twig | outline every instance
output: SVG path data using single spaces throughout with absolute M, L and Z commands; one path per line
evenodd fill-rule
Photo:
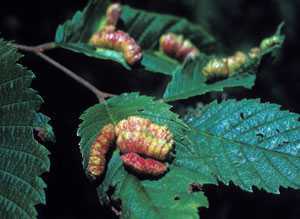
M 56 44 L 53 42 L 47 42 L 49 43 L 45 43 L 37 46 L 25 46 L 27 45 L 12 44 L 18 47 L 23 50 L 33 52 L 45 52 L 43 51 L 51 49 L 56 48 Z
M 107 93 L 101 91 L 98 89 L 93 85 L 67 68 L 62 65 L 48 56 L 42 53 L 44 51 L 49 49 L 56 48 L 55 43 L 47 43 L 37 46 L 28 46 L 16 44 L 13 44 L 20 49 L 25 51 L 29 51 L 34 53 L 49 63 L 53 65 L 78 82 L 87 88 L 95 94 L 100 102 L 105 102 L 105 98 L 113 97 L 117 95 L 113 94 Z

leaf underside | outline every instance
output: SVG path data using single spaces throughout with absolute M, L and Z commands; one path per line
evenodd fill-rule
M 140 179 L 138 175 L 125 169 L 120 158 L 119 150 L 115 150 L 111 158 L 108 158 L 109 161 L 106 174 L 103 182 L 97 189 L 100 202 L 107 205 L 111 204 L 106 194 L 110 187 L 114 187 L 114 193 L 110 201 L 122 200 L 122 217 L 129 218 L 168 218 L 179 217 L 185 214 L 194 218 L 198 218 L 198 207 L 207 207 L 207 201 L 202 192 L 194 193 L 189 193 L 189 184 L 196 182 L 200 184 L 209 183 L 216 183 L 214 178 L 205 170 L 203 170 L 204 174 L 183 167 L 171 165 L 169 166 L 170 170 L 165 176 L 157 179 Z M 187 145 L 180 143 L 182 137 L 188 128 L 182 121 L 178 119 L 177 115 L 169 111 L 170 106 L 166 104 L 154 102 L 152 97 L 140 96 L 136 93 L 131 93 L 110 99 L 105 103 L 96 105 L 85 111 L 81 118 L 83 121 L 78 130 L 78 135 L 82 137 L 80 143 L 80 148 L 83 155 L 83 166 L 86 171 L 90 147 L 96 136 L 104 125 L 108 123 L 112 123 L 116 125 L 121 119 L 126 119 L 128 116 L 135 115 L 149 119 L 155 123 L 161 125 L 166 124 L 175 136 L 176 149 L 183 147 L 181 150 L 188 150 Z
M 35 91 L 29 88 L 30 83 L 34 77 L 34 74 L 21 65 L 15 63 L 22 57 L 11 44 L 0 39 L 0 155 L 1 159 L 0 166 L 0 218 L 35 218 L 37 214 L 34 205 L 41 203 L 45 204 L 45 194 L 43 189 L 47 186 L 39 176 L 44 172 L 49 170 L 50 163 L 48 157 L 49 151 L 37 142 L 33 136 L 33 130 L 43 130 L 45 133 L 45 139 L 50 139 L 54 140 L 54 135 L 51 128 L 47 123 L 50 119 L 42 114 L 36 113 L 39 109 L 42 99 Z
M 193 144 L 192 152 L 184 151 L 177 151 L 175 161 L 175 165 L 183 165 L 194 170 L 202 163 L 205 163 L 213 174 L 220 180 L 226 184 L 231 180 L 236 185 L 247 191 L 252 191 L 252 185 L 260 189 L 262 188 L 271 193 L 279 193 L 279 186 L 292 188 L 296 189 L 300 189 L 300 122 L 298 122 L 299 115 L 285 111 L 279 111 L 279 106 L 274 104 L 262 103 L 258 100 L 245 100 L 240 101 L 230 100 L 218 104 L 216 100 L 199 111 L 190 115 L 200 114 L 200 116 L 186 116 L 185 121 L 193 130 L 186 135 Z

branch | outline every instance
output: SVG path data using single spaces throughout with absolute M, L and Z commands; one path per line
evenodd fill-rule
M 26 51 L 32 52 L 34 53 L 46 61 L 62 71 L 69 76 L 87 88 L 95 94 L 100 102 L 105 102 L 105 98 L 113 97 L 117 95 L 103 92 L 98 89 L 93 85 L 67 68 L 62 65 L 48 56 L 42 53 L 43 51 L 54 48 L 56 47 L 55 43 L 51 42 L 50 43 L 46 43 L 38 46 L 28 46 L 16 44 L 12 44 L 14 45 L 20 49 Z
M 50 42 L 36 46 L 28 46 L 16 44 L 12 44 L 15 46 L 21 49 L 21 50 L 33 52 L 45 52 L 43 51 L 51 49 L 56 48 L 56 44 L 53 42 Z

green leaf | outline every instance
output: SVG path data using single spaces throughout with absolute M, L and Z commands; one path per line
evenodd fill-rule
M 256 57 L 247 61 L 245 65 L 236 72 L 234 73 L 233 77 L 211 83 L 206 83 L 206 78 L 203 74 L 203 70 L 211 58 L 215 58 L 215 57 L 202 54 L 194 59 L 187 59 L 182 67 L 178 67 L 174 73 L 173 77 L 166 90 L 163 97 L 163 101 L 166 102 L 189 98 L 197 95 L 201 95 L 213 91 L 223 91 L 224 88 L 242 86 L 248 89 L 252 88 L 256 77 L 255 75 L 258 67 L 262 59 L 268 54 L 272 53 L 282 45 L 284 40 L 284 36 L 279 34 L 284 23 L 281 23 L 277 29 L 276 33 L 280 38 L 280 44 L 271 47 L 262 52 Z
M 39 132 L 39 136 L 43 141 L 47 141 L 56 142 L 56 139 L 52 128 L 48 123 L 50 119 L 50 118 L 41 113 L 38 113 L 36 114 L 37 118 L 36 117 L 37 127 L 36 125 L 35 130 Z
M 41 203 L 45 204 L 45 194 L 43 189 L 47 186 L 39 176 L 44 172 L 49 170 L 50 163 L 48 157 L 49 151 L 34 139 L 33 134 L 34 129 L 44 130 L 50 136 L 54 136 L 51 128 L 47 123 L 49 118 L 37 112 L 43 99 L 33 90 L 29 86 L 35 75 L 20 64 L 15 64 L 22 56 L 11 44 L 0 39 L 0 155 L 1 159 L 0 166 L 0 218 L 35 218 L 37 214 L 34 205 Z
M 173 167 L 166 176 L 158 180 L 148 180 L 142 181 L 130 174 L 125 179 L 120 190 L 120 197 L 122 200 L 122 218 L 199 218 L 198 213 L 198 207 L 208 207 L 208 202 L 203 192 L 199 192 L 191 193 L 189 190 L 189 186 L 192 182 L 199 181 L 198 175 L 193 175 L 184 169 L 175 167 Z M 204 182 L 200 182 L 201 186 Z
M 116 203 L 120 198 L 122 201 L 122 218 L 182 218 L 185 214 L 192 218 L 198 218 L 198 207 L 208 207 L 208 203 L 206 198 L 202 192 L 191 193 L 189 190 L 189 185 L 196 181 L 200 185 L 207 183 L 213 183 L 205 176 L 198 172 L 185 168 L 171 165 L 170 170 L 164 177 L 156 180 L 141 180 L 126 171 L 117 150 L 108 165 L 108 171 L 102 184 L 97 189 L 99 199 L 102 204 L 111 205 L 111 200 Z M 107 193 L 110 187 L 114 187 L 114 194 L 109 200 Z
M 199 54 L 201 55 L 194 58 L 195 59 L 188 58 L 185 63 L 183 67 L 177 68 L 171 81 L 168 85 L 163 97 L 163 102 L 173 101 L 181 99 L 186 99 L 193 96 L 204 94 L 208 92 L 215 91 L 222 91 L 226 87 L 230 87 L 243 86 L 249 89 L 254 85 L 255 75 L 248 72 L 244 72 L 240 74 L 237 74 L 232 77 L 213 83 L 209 84 L 206 83 L 206 77 L 202 74 L 203 69 L 207 64 L 210 58 L 204 54 Z M 253 69 L 249 69 L 250 72 Z
M 108 49 L 100 48 L 95 49 L 89 41 L 93 33 L 98 31 L 103 28 L 106 22 L 106 10 L 110 2 L 106 0 L 90 0 L 88 4 L 82 12 L 80 11 L 76 12 L 72 19 L 67 21 L 63 24 L 59 26 L 56 32 L 55 41 L 57 46 L 77 52 L 79 52 L 92 57 L 103 59 L 109 59 L 122 64 L 125 68 L 130 69 L 126 61 L 121 53 L 113 50 Z
M 122 11 L 121 18 L 129 35 L 135 39 L 137 43 L 142 47 L 143 57 L 141 64 L 144 65 L 147 70 L 171 75 L 176 67 L 180 65 L 177 61 L 167 58 L 160 52 L 158 52 L 159 40 L 162 35 L 168 33 L 172 33 L 182 35 L 185 39 L 189 39 L 202 51 L 210 53 L 211 52 L 215 52 L 220 50 L 220 46 L 214 37 L 209 33 L 200 25 L 192 23 L 183 18 L 140 10 L 134 9 L 128 6 L 122 6 Z
M 160 72 L 166 74 L 172 74 L 173 70 L 180 64 L 177 61 L 166 58 L 160 59 L 164 55 L 154 51 L 158 49 L 158 45 L 160 36 L 165 33 L 171 32 L 184 35 L 185 38 L 190 39 L 201 49 L 205 51 L 215 51 L 220 48 L 213 37 L 201 26 L 189 22 L 185 19 L 169 15 L 163 15 L 156 13 L 146 12 L 141 10 L 133 9 L 127 6 L 122 6 L 122 11 L 121 18 L 124 22 L 125 26 L 125 32 L 128 32 L 130 36 L 134 38 L 141 47 L 143 55 L 142 63 L 148 71 Z M 55 42 L 57 46 L 74 51 L 82 53 L 86 55 L 102 59 L 109 59 L 118 62 L 128 69 L 131 69 L 121 53 L 113 50 L 101 48 L 95 49 L 90 42 L 91 35 L 104 27 L 106 20 L 106 10 L 109 4 L 108 0 L 91 0 L 83 11 L 78 11 L 72 19 L 59 26 L 56 32 Z
M 127 172 L 124 167 L 120 158 L 119 150 L 115 150 L 109 161 L 104 180 L 101 185 L 97 188 L 99 199 L 102 204 L 110 205 L 110 200 L 116 201 L 122 199 L 122 217 L 138 218 L 155 218 L 159 217 L 164 218 L 179 217 L 185 214 L 196 218 L 198 214 L 197 208 L 202 206 L 207 208 L 207 201 L 203 193 L 190 193 L 188 189 L 190 183 L 197 182 L 201 184 L 208 183 L 215 183 L 215 179 L 211 176 L 207 170 L 202 173 L 188 169 L 184 167 L 176 167 L 171 164 L 169 172 L 164 176 L 158 179 L 150 180 L 142 180 Z M 105 103 L 101 103 L 94 106 L 85 111 L 81 118 L 83 121 L 78 130 L 78 135 L 81 136 L 80 147 L 83 157 L 83 166 L 86 171 L 88 161 L 89 151 L 92 143 L 103 126 L 108 123 L 112 123 L 116 125 L 119 121 L 133 115 L 148 118 L 155 123 L 161 125 L 166 124 L 174 135 L 174 138 L 176 150 L 189 150 L 189 145 L 185 145 L 181 143 L 183 137 L 188 129 L 186 125 L 179 119 L 177 115 L 169 111 L 170 106 L 164 103 L 153 102 L 153 98 L 145 96 L 141 96 L 136 93 L 131 93 L 112 98 Z M 110 187 L 114 188 L 114 194 L 109 198 L 107 193 Z M 177 196 L 181 200 L 173 200 Z
M 121 186 L 128 174 L 124 167 L 123 163 L 120 157 L 119 152 L 120 151 L 116 150 L 113 155 L 108 164 L 107 171 L 104 179 L 100 186 L 97 187 L 97 191 L 100 203 L 103 205 L 104 204 L 109 206 L 110 204 L 110 196 L 109 198 L 107 192 L 111 187 L 115 189 L 114 196 L 116 201 L 117 200 L 119 196 Z
M 161 35 L 168 33 L 181 34 L 184 38 L 189 39 L 201 50 L 208 52 L 216 51 L 219 45 L 217 43 L 215 38 L 210 34 L 200 25 L 195 24 L 188 21 L 186 19 L 170 15 L 162 14 L 135 9 L 128 6 L 122 6 L 121 18 L 129 35 L 134 38 L 143 50 L 154 50 L 158 49 L 159 41 Z
M 142 64 L 145 68 L 146 70 L 154 72 L 162 73 L 168 75 L 172 75 L 180 64 L 179 62 L 174 59 L 170 58 L 162 53 L 163 52 L 143 51 L 142 53 L 143 55 Z
M 191 151 L 177 151 L 174 165 L 185 166 L 196 171 L 201 162 L 207 165 L 213 175 L 226 184 L 228 184 L 230 180 L 235 184 L 248 191 L 252 191 L 252 186 L 265 189 L 266 191 L 274 193 L 279 193 L 279 186 L 286 187 L 290 187 L 296 189 L 300 189 L 300 145 L 299 141 L 300 131 L 300 122 L 298 122 L 299 115 L 285 111 L 280 111 L 278 105 L 267 103 L 262 103 L 258 100 L 245 100 L 239 101 L 232 100 L 224 101 L 219 104 L 215 101 L 201 109 L 202 113 L 196 110 L 199 116 L 187 116 L 185 119 L 187 123 L 193 130 L 188 133 L 187 137 L 192 143 Z M 192 112 L 190 115 L 196 114 Z

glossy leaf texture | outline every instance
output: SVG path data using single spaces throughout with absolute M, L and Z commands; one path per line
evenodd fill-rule
M 245 100 L 245 99 L 241 101 L 227 100 L 219 104 L 215 101 L 201 109 L 202 113 L 198 110 L 194 113 L 192 112 L 185 117 L 185 121 L 193 130 L 186 135 L 193 146 L 189 151 L 177 151 L 174 165 L 182 165 L 197 171 L 197 168 L 204 163 L 217 178 L 226 184 L 231 181 L 243 189 L 248 191 L 252 191 L 252 185 L 260 189 L 262 188 L 271 193 L 279 193 L 279 186 L 300 189 L 300 122 L 298 122 L 299 115 L 286 111 L 279 111 L 280 105 L 265 103 L 261 103 L 256 99 Z M 200 116 L 193 116 L 196 114 Z
M 106 0 L 90 0 L 84 10 L 76 12 L 72 19 L 73 20 L 68 20 L 57 28 L 55 39 L 55 42 L 57 46 L 77 52 L 79 52 L 92 57 L 103 59 L 109 59 L 122 64 L 125 68 L 130 69 L 126 61 L 121 53 L 113 50 L 108 49 L 100 48 L 95 49 L 90 42 L 91 35 L 104 27 L 106 20 L 106 10 L 110 3 L 110 1 Z
M 203 74 L 203 70 L 205 66 L 206 66 L 210 59 L 214 58 L 213 56 L 209 56 L 202 54 L 194 59 L 188 59 L 182 67 L 178 67 L 174 73 L 171 81 L 168 85 L 163 97 L 164 102 L 179 100 L 182 99 L 186 99 L 193 96 L 200 95 L 213 91 L 223 91 L 224 88 L 240 86 L 244 87 L 248 89 L 252 88 L 254 84 L 256 76 L 257 69 L 261 61 L 266 55 L 270 54 L 280 48 L 284 40 L 284 36 L 280 34 L 281 29 L 283 25 L 282 22 L 277 29 L 275 35 L 280 38 L 280 43 L 269 48 L 261 52 L 258 56 L 253 59 L 249 59 L 244 66 L 239 69 L 233 76 L 222 80 L 215 81 L 211 83 L 207 83 L 207 79 Z
M 169 165 L 170 170 L 164 176 L 155 178 L 151 180 L 147 179 L 141 179 L 139 175 L 125 168 L 120 158 L 120 154 L 119 150 L 115 150 L 111 157 L 107 158 L 108 165 L 104 180 L 97 189 L 100 202 L 109 206 L 113 201 L 122 200 L 122 217 L 157 218 L 173 218 L 176 214 L 181 215 L 186 214 L 198 218 L 198 207 L 207 207 L 207 201 L 203 193 L 190 193 L 188 189 L 190 183 L 197 182 L 200 184 L 209 183 L 216 183 L 214 178 L 205 171 L 206 175 L 194 171 L 190 171 L 186 168 Z M 188 128 L 182 121 L 178 119 L 178 116 L 170 111 L 170 105 L 153 101 L 153 97 L 142 96 L 135 93 L 131 93 L 112 98 L 105 103 L 101 103 L 94 106 L 85 111 L 81 117 L 83 121 L 80 126 L 77 134 L 81 136 L 80 147 L 83 157 L 83 166 L 86 171 L 89 152 L 92 142 L 95 138 L 101 127 L 108 123 L 112 123 L 116 125 L 119 121 L 133 115 L 149 119 L 159 125 L 167 125 L 170 130 L 174 135 L 175 149 L 187 146 L 180 143 L 181 139 Z M 108 195 L 110 188 L 114 188 L 114 193 L 110 198 Z M 185 148 L 180 150 L 189 150 Z M 180 200 L 177 200 L 177 195 Z
M 176 67 L 180 65 L 176 60 L 169 59 L 162 52 L 158 52 L 159 48 L 159 40 L 162 35 L 168 33 L 172 33 L 180 35 L 183 35 L 184 39 L 189 39 L 197 46 L 200 51 L 208 53 L 215 52 L 220 50 L 220 46 L 212 35 L 200 25 L 190 22 L 186 19 L 170 15 L 162 14 L 135 9 L 128 6 L 122 6 L 122 11 L 121 18 L 124 23 L 126 30 L 136 41 L 141 46 L 144 57 L 141 64 L 144 65 L 147 70 L 171 75 Z
M 42 102 L 41 98 L 34 89 L 29 88 L 31 82 L 34 77 L 34 74 L 21 65 L 16 63 L 22 56 L 11 44 L 0 39 L 0 155 L 1 159 L 0 164 L 0 218 L 35 218 L 37 215 L 34 205 L 46 202 L 44 189 L 46 186 L 43 180 L 39 177 L 44 171 L 49 171 L 50 163 L 48 156 L 49 152 L 47 149 L 36 141 L 33 135 L 33 131 L 37 130 L 44 133 L 41 137 L 48 140 L 55 140 L 52 129 L 48 124 L 49 118 L 42 114 L 37 112 Z

